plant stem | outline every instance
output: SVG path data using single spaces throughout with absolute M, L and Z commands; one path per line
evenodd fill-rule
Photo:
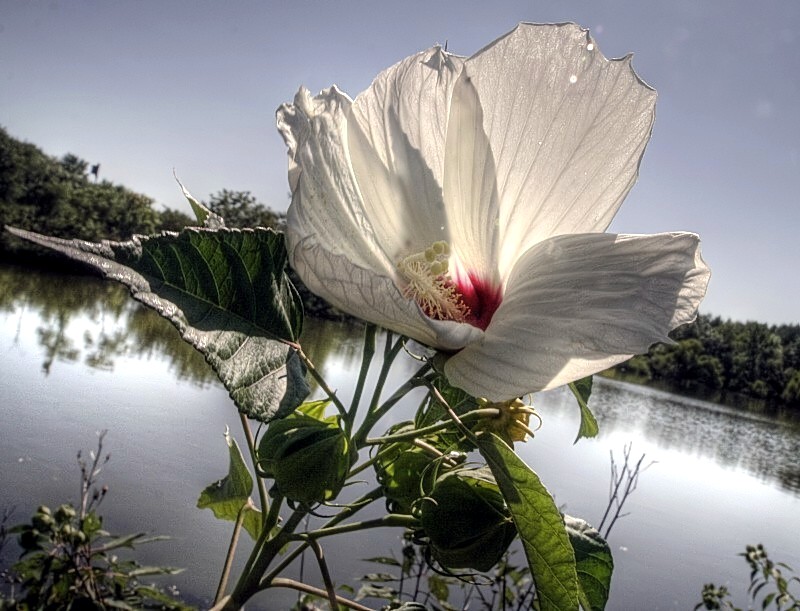
M 266 531 L 262 533 L 254 548 L 248 563 L 225 606 L 226 609 L 240 609 L 242 605 L 260 589 L 261 577 L 265 572 L 271 562 L 289 540 L 295 528 L 300 524 L 307 514 L 306 510 L 296 510 L 286 521 L 278 534 L 270 540 Z
M 244 504 L 238 512 L 231 539 L 225 559 L 223 568 L 214 600 L 215 605 L 219 603 L 224 594 L 230 574 L 231 567 L 245 515 L 246 511 L 250 505 L 250 502 Z
M 258 475 L 257 456 L 254 437 L 248 419 L 243 413 L 239 412 L 240 419 L 249 450 L 259 494 L 261 508 L 265 520 L 269 507 L 266 486 L 263 478 Z
M 311 547 L 317 560 L 321 575 L 323 579 L 331 606 L 332 611 L 333 610 L 337 609 L 337 598 L 334 586 L 329 572 L 327 566 L 322 548 L 316 539 L 313 539 L 309 542 Z
M 405 527 L 414 527 L 419 525 L 418 520 L 412 516 L 400 514 L 390 514 L 376 519 L 346 524 L 338 526 L 324 527 L 311 532 L 293 535 L 292 539 L 301 540 L 315 540 L 324 537 L 370 529 L 375 528 L 400 526 Z
M 327 596 L 326 591 L 307 584 L 286 578 L 275 578 L 271 583 L 271 587 L 282 587 L 289 588 L 304 592 L 323 598 Z M 372 611 L 372 609 L 356 602 L 345 598 L 339 595 L 335 595 L 335 602 L 356 611 Z
M 368 438 L 363 441 L 364 445 L 372 445 L 392 443 L 402 441 L 411 441 L 418 437 L 423 437 L 429 434 L 452 427 L 453 423 L 449 421 L 442 421 L 427 427 L 376 438 Z M 466 413 L 460 416 L 462 421 L 467 421 L 483 417 L 496 417 L 501 412 L 496 408 L 480 408 Z
M 352 427 L 363 392 L 364 386 L 375 352 L 377 328 L 375 324 L 367 324 L 365 328 L 364 337 L 361 367 L 347 418 L 345 419 L 346 427 L 346 432 L 349 436 L 352 430 Z
M 345 420 L 347 417 L 347 410 L 337 396 L 335 391 L 332 390 L 309 358 L 303 351 L 299 343 L 289 343 L 296 351 L 299 357 L 305 365 L 308 371 L 336 407 L 340 414 Z
M 382 488 L 377 487 L 366 494 L 348 506 L 326 523 L 324 527 L 332 527 L 358 512 L 359 510 L 383 496 Z M 262 583 L 270 583 L 308 547 L 308 542 L 306 541 L 288 553 L 276 567 L 271 570 L 269 574 L 264 577 Z
M 356 447 L 361 448 L 365 445 L 365 439 L 376 422 L 412 390 L 426 384 L 425 380 L 422 376 L 431 366 L 427 362 L 410 378 L 402 385 L 379 407 L 377 404 L 382 386 L 385 382 L 385 376 L 379 382 L 380 389 L 377 386 L 369 412 L 353 438 Z M 386 362 L 383 363 L 387 374 Z

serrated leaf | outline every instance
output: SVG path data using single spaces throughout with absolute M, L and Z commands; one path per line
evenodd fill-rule
M 173 175 L 179 186 L 184 196 L 189 203 L 199 224 L 204 227 L 211 229 L 220 229 L 225 227 L 224 219 L 220 216 L 209 209 L 198 200 L 192 196 L 178 178 L 174 170 Z
M 599 427 L 595 418 L 588 405 L 588 401 L 591 394 L 593 381 L 592 375 L 568 384 L 568 386 L 575 396 L 579 406 L 581 415 L 581 420 L 579 430 L 574 443 L 576 443 L 582 438 L 588 438 L 595 437 L 599 432 Z
M 258 538 L 261 531 L 261 512 L 254 507 L 250 498 L 253 486 L 253 480 L 242 454 L 235 440 L 226 430 L 225 439 L 229 449 L 229 470 L 226 476 L 205 488 L 198 499 L 197 507 L 201 509 L 207 508 L 212 510 L 216 518 L 224 520 L 236 521 L 244 506 L 245 515 L 243 523 L 244 527 L 254 540 Z
M 229 392 L 240 411 L 249 417 L 265 422 L 292 412 L 308 394 L 309 388 L 304 378 L 304 368 L 295 350 L 286 344 L 299 336 L 302 324 L 302 302 L 285 274 L 286 254 L 282 234 L 266 229 L 244 230 L 186 228 L 180 234 L 168 233 L 152 236 L 135 236 L 127 242 L 90 242 L 49 237 L 9 227 L 12 234 L 57 251 L 93 267 L 107 277 L 121 282 L 129 288 L 134 298 L 153 308 L 177 327 L 183 338 L 203 354 Z
M 496 435 L 490 433 L 478 435 L 478 449 L 486 461 L 510 510 L 520 537 L 536 588 L 540 611 L 575 611 L 579 604 L 579 588 L 575 556 L 565 525 L 564 520 L 553 499 L 536 474 Z
M 585 611 L 592 611 L 604 609 L 608 599 L 613 571 L 613 560 L 610 548 L 599 532 L 582 519 L 565 515 L 564 518 L 569 538 L 575 554 L 577 572 L 581 594 L 581 605 Z

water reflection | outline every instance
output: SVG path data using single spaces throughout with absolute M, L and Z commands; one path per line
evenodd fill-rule
M 217 383 L 215 375 L 199 353 L 181 339 L 172 325 L 151 310 L 133 301 L 124 287 L 91 277 L 71 276 L 32 272 L 11 266 L 2 266 L 0 270 L 0 312 L 8 312 L 8 321 L 15 321 L 12 343 L 17 345 L 24 322 L 36 324 L 35 334 L 41 353 L 43 373 L 49 374 L 58 363 L 82 363 L 92 369 L 113 371 L 116 359 L 123 356 L 166 361 L 173 376 L 201 387 Z M 683 398 L 656 390 L 597 378 L 592 406 L 604 433 L 623 432 L 630 438 L 646 438 L 665 448 L 711 459 L 727 468 L 741 469 L 795 494 L 800 494 L 800 467 L 794 459 L 800 451 L 800 427 L 768 417 L 697 400 Z M 336 323 L 306 319 L 302 339 L 305 350 L 325 378 L 336 387 L 345 385 L 360 366 L 363 326 L 350 323 Z
M 11 266 L 0 266 L 0 312 L 7 312 L 10 321 L 15 321 L 14 343 L 18 344 L 20 331 L 25 321 L 35 320 L 37 341 L 42 350 L 42 372 L 50 374 L 55 364 L 80 362 L 93 369 L 113 371 L 116 357 L 127 356 L 148 359 L 162 356 L 169 364 L 169 369 L 177 378 L 202 386 L 216 381 L 216 377 L 199 353 L 181 339 L 172 325 L 151 310 L 135 302 L 121 285 L 86 276 L 73 276 L 26 270 Z
M 656 390 L 597 378 L 597 387 L 592 404 L 593 410 L 604 432 L 623 431 L 634 437 L 645 437 L 665 448 L 700 457 L 710 458 L 724 467 L 744 470 L 764 481 L 772 482 L 793 493 L 800 494 L 800 466 L 796 461 L 800 448 L 800 428 L 797 422 L 792 423 L 702 401 L 680 397 Z

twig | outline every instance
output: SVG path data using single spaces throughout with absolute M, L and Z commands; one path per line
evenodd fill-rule
M 246 512 L 250 504 L 248 498 L 248 503 L 245 503 L 240 509 L 237 516 L 228 550 L 225 559 L 223 568 L 214 599 L 214 605 L 218 604 L 221 600 L 224 594 L 230 574 L 232 564 Z
M 337 597 L 330 574 L 328 570 L 323 551 L 319 543 L 316 539 L 312 539 L 309 543 L 316 557 L 322 578 L 325 585 L 328 596 L 331 606 L 331 611 L 336 611 L 337 607 Z
M 323 598 L 327 598 L 327 592 L 319 588 L 287 578 L 274 578 L 269 586 L 274 587 L 283 587 L 293 589 L 311 594 Z M 356 611 L 373 611 L 373 610 L 356 602 L 336 594 L 335 599 L 336 603 L 347 607 Z

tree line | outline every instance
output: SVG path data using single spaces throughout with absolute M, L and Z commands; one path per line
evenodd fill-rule
M 179 230 L 194 223 L 189 215 L 171 209 L 157 210 L 153 199 L 98 177 L 96 169 L 72 153 L 57 159 L 47 155 L 34 145 L 16 140 L 0 126 L 0 227 L 7 224 L 65 238 L 125 240 L 134 234 L 147 234 L 162 230 Z M 694 323 L 679 328 L 672 334 L 673 344 L 657 344 L 648 354 L 637 356 L 609 372 L 641 382 L 656 382 L 676 390 L 724 401 L 734 395 L 800 407 L 800 325 L 770 326 L 755 322 L 741 323 L 701 314 Z M 224 218 L 229 227 L 283 227 L 285 215 L 271 210 L 248 192 L 223 189 L 209 197 L 205 204 Z M 343 318 L 341 313 L 308 292 L 296 276 L 292 274 L 310 314 L 328 318 Z M 0 236 L 0 255 L 18 260 L 19 251 L 30 248 L 2 232 Z
M 800 324 L 770 325 L 751 321 L 742 323 L 723 319 L 718 316 L 700 314 L 693 323 L 680 327 L 671 333 L 674 344 L 657 344 L 645 355 L 640 355 L 617 367 L 616 371 L 641 382 L 659 382 L 673 389 L 704 396 L 727 403 L 737 396 L 764 400 L 771 405 L 784 405 L 800 408 Z
M 157 209 L 154 199 L 98 177 L 99 168 L 71 153 L 58 158 L 47 155 L 35 145 L 15 139 L 0 126 L 0 259 L 74 270 L 75 264 L 52 253 L 17 239 L 2 230 L 5 224 L 53 236 L 98 241 L 103 239 L 126 240 L 136 233 L 145 235 L 164 230 L 179 231 L 185 227 L 196 224 L 192 216 L 170 208 Z M 204 201 L 205 205 L 224 218 L 228 227 L 238 228 L 262 226 L 281 229 L 285 222 L 285 214 L 271 210 L 248 191 L 222 189 Z M 294 274 L 290 273 L 303 298 L 307 311 L 312 315 L 332 319 L 343 319 L 343 314 L 308 291 Z

